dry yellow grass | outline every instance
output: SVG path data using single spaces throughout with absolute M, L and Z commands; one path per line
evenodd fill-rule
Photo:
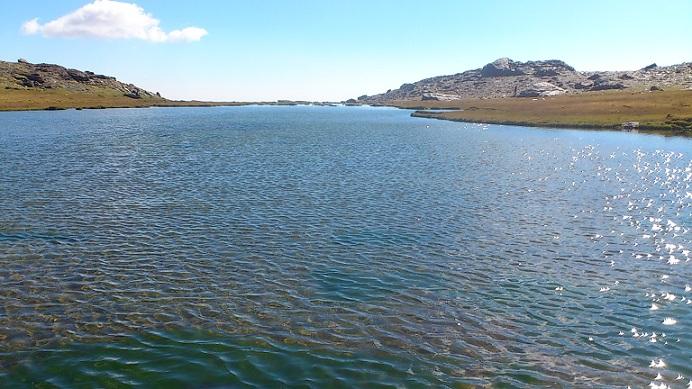
M 672 90 L 652 92 L 616 92 L 590 93 L 541 98 L 472 99 L 453 101 L 398 101 L 386 104 L 402 108 L 422 109 L 413 114 L 417 116 L 460 121 L 554 127 L 603 128 L 619 128 L 624 121 L 640 121 L 641 128 L 645 130 L 692 132 L 692 90 Z M 461 110 L 446 112 L 428 112 L 427 109 L 461 109 Z
M 133 107 L 148 106 L 154 103 L 166 101 L 162 99 L 133 99 L 107 89 L 99 90 L 95 89 L 84 92 L 71 91 L 63 89 L 4 89 L 0 91 L 0 110 L 35 110 L 53 108 L 57 109 L 68 108 L 113 107 Z
M 121 92 L 110 89 L 92 87 L 85 91 L 73 91 L 65 89 L 7 89 L 3 87 L 0 90 L 0 111 L 15 110 L 35 110 L 81 108 L 126 108 L 160 106 L 203 106 L 226 105 L 237 105 L 241 103 L 217 103 L 193 101 L 174 101 L 161 98 L 149 98 L 135 99 L 125 96 Z

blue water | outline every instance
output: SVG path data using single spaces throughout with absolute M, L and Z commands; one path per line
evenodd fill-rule
M 175 108 L 0 113 L 0 387 L 222 386 L 405 387 L 493 385 L 499 387 L 555 386 L 642 387 L 650 384 L 686 387 L 692 376 L 692 280 L 689 260 L 692 193 L 692 140 L 615 132 L 558 130 L 458 123 L 412 118 L 406 110 L 359 107 L 251 107 Z

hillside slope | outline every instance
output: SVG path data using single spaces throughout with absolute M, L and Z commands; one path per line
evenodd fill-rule
M 112 77 L 96 74 L 92 72 L 66 68 L 58 65 L 50 64 L 33 64 L 23 60 L 16 62 L 0 61 L 0 110 L 25 109 L 117 107 L 133 107 L 166 104 L 170 102 L 159 95 L 130 84 L 121 82 Z
M 638 91 L 668 89 L 692 89 L 692 63 L 686 63 L 664 67 L 660 67 L 653 64 L 639 70 L 631 71 L 579 72 L 561 60 L 554 60 L 519 62 L 506 58 L 501 58 L 480 68 L 452 75 L 433 77 L 416 82 L 403 84 L 400 88 L 372 96 L 362 96 L 357 99 L 361 102 L 370 104 L 391 101 L 421 101 L 426 100 L 449 101 L 473 98 L 542 97 L 612 90 Z

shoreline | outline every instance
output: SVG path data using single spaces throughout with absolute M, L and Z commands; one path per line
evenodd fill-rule
M 105 101 L 97 98 L 91 101 L 33 101 L 29 104 L 14 106 L 10 104 L 0 104 L 0 112 L 112 109 L 133 108 L 218 107 L 259 105 L 264 106 L 335 106 L 339 105 L 385 107 L 412 110 L 411 117 L 469 123 L 481 123 L 546 128 L 619 131 L 657 134 L 667 136 L 677 136 L 692 137 L 692 90 L 673 90 L 655 93 L 627 92 L 567 95 L 547 98 L 516 98 L 470 99 L 450 101 L 388 101 L 372 104 L 321 102 L 282 100 L 267 102 L 218 102 L 162 100 Z M 632 131 L 622 129 L 622 123 L 636 120 L 640 125 Z
M 640 134 L 646 134 L 692 138 L 692 133 L 688 130 L 674 130 L 651 127 L 640 128 L 633 130 L 626 130 L 622 129 L 618 126 L 600 126 L 593 124 L 548 124 L 533 122 L 509 121 L 488 121 L 490 120 L 481 121 L 459 118 L 450 118 L 434 114 L 443 114 L 440 112 L 427 112 L 424 110 L 416 110 L 409 116 L 418 118 L 465 123 L 474 123 L 524 127 L 550 129 L 567 130 L 571 129 L 575 130 L 590 131 L 607 131 Z
M 173 101 L 172 102 L 162 103 L 123 105 L 107 105 L 71 106 L 67 105 L 63 106 L 17 107 L 0 107 L 0 112 L 19 112 L 42 111 L 88 110 L 113 109 L 150 108 L 191 108 L 249 106 L 253 105 L 264 106 L 328 106 L 332 107 L 337 106 L 342 103 L 294 102 L 208 102 L 186 101 L 177 102 Z
M 146 108 L 165 108 L 188 107 L 209 107 L 232 106 L 240 106 L 256 104 L 257 103 L 208 103 L 196 104 L 192 103 L 186 104 L 163 104 L 153 103 L 155 104 L 131 105 L 105 105 L 83 106 L 60 106 L 38 107 L 6 108 L 0 106 L 0 112 L 22 112 L 45 111 L 85 110 L 121 109 Z
M 387 101 L 377 105 L 413 110 L 411 117 L 471 123 L 483 123 L 548 128 L 565 128 L 648 133 L 692 137 L 692 90 L 671 90 L 660 92 L 611 92 L 567 95 L 541 98 L 504 98 L 484 99 L 480 98 L 450 101 Z M 637 122 L 636 129 L 623 129 L 626 122 Z

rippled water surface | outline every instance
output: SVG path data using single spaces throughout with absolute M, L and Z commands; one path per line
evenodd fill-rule
M 191 387 L 300 385 L 316 387 L 441 386 L 490 385 L 500 387 L 555 386 L 687 387 L 692 375 L 691 225 L 692 140 L 633 134 L 475 125 L 410 118 L 407 111 L 393 109 L 314 107 L 233 107 L 0 113 L 0 386 L 187 386 Z

